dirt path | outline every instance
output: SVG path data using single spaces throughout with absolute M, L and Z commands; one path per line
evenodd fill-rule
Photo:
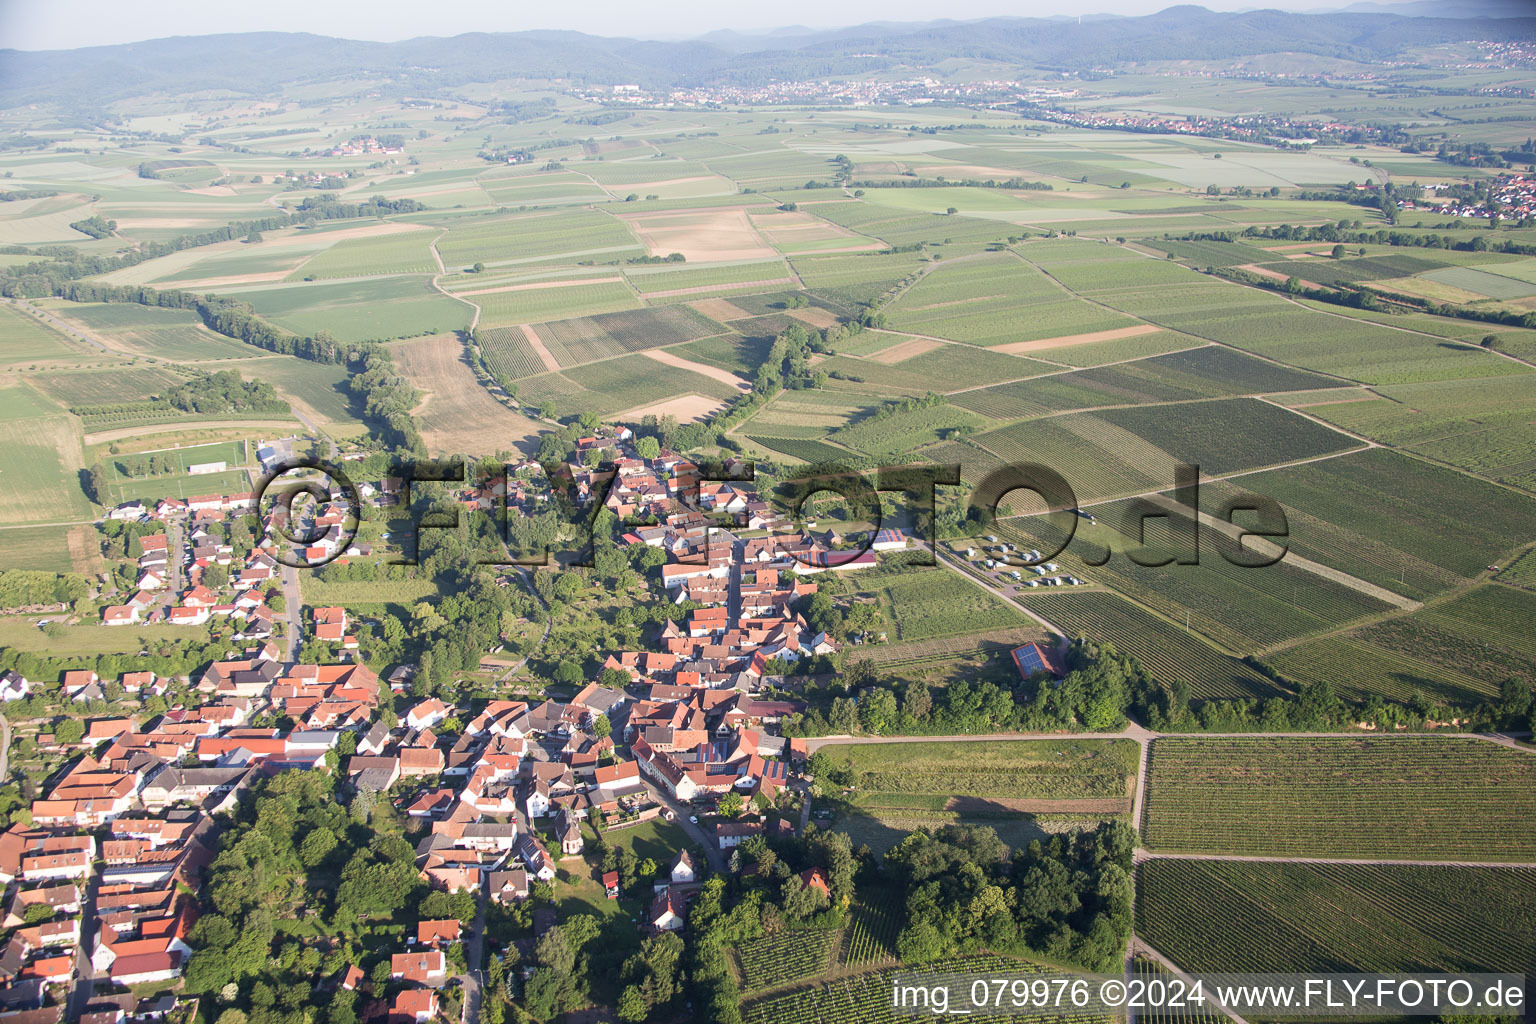
M 295 420 L 303 422 L 296 414 L 291 420 L 265 419 L 217 421 L 219 420 L 185 422 L 108 430 L 84 435 L 84 444 L 91 445 L 134 438 L 152 434 L 182 432 L 190 429 L 213 430 L 292 429 Z
M 798 279 L 794 277 L 781 277 L 755 281 L 718 284 L 650 292 L 637 292 L 644 298 L 648 299 L 707 294 L 734 290 L 746 287 L 786 285 L 794 285 L 798 283 Z
M 532 326 L 528 324 L 523 324 L 518 327 L 524 334 L 529 343 L 541 360 L 548 371 L 557 373 L 561 368 L 558 362 L 547 348 Z
M 1197 514 L 1197 522 L 1235 540 L 1241 539 L 1244 547 L 1266 557 L 1283 556 L 1287 565 L 1304 570 L 1406 611 L 1415 611 L 1423 607 L 1423 603 L 1406 597 L 1321 563 L 1308 559 L 1260 537 L 1243 537 L 1244 531 L 1238 526 L 1199 510 Z M 1187 512 L 1187 507 L 1178 504 L 1168 493 L 1149 496 L 1150 500 L 1177 512 Z
M 1118 340 L 1158 332 L 1165 329 L 1154 324 L 1146 323 L 1127 327 L 1087 333 L 1011 343 L 993 348 L 992 350 L 1017 355 L 1023 355 L 1035 352 L 1111 340 Z
M 1127 962 L 1138 953 L 1161 964 L 1163 967 L 1188 984 L 1193 984 L 1193 979 L 1166 956 L 1148 945 L 1142 939 L 1132 934 L 1127 951 Z M 1207 997 L 1212 999 L 1212 1003 L 1219 1012 L 1226 1015 L 1236 1024 L 1250 1024 L 1247 1020 L 1214 1000 L 1213 994 L 1207 992 Z
M 724 369 L 691 361 L 663 349 L 646 349 L 642 354 L 653 360 L 668 366 L 697 373 L 742 391 L 750 390 L 750 384 L 740 377 Z
M 619 283 L 627 280 L 622 276 L 609 276 L 607 277 L 588 277 L 565 280 L 544 281 L 460 291 L 451 294 L 457 297 L 525 291 L 553 289 L 603 283 Z

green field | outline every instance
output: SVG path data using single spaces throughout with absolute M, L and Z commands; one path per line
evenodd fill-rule
M 434 291 L 427 277 L 378 277 L 360 281 L 305 284 L 252 290 L 236 295 L 278 325 L 299 334 L 312 335 L 325 330 L 342 342 L 402 338 L 467 328 L 473 312 L 469 305 Z
M 1137 934 L 1186 970 L 1197 972 L 1525 972 L 1536 952 L 1536 871 L 1525 869 L 1197 862 L 1153 859 L 1138 867 Z
M 725 401 L 741 392 L 702 374 L 667 367 L 641 354 L 632 354 L 581 366 L 558 373 L 547 373 L 520 381 L 519 392 L 521 401 L 537 404 L 550 401 L 560 415 L 592 411 L 605 415 L 636 409 L 674 397 L 690 393 Z
M 452 223 L 448 232 L 438 243 L 438 251 L 449 268 L 469 266 L 477 262 L 492 263 L 548 262 L 563 255 L 572 257 L 571 261 L 589 253 L 637 255 L 642 251 L 632 233 L 622 222 L 604 213 L 584 209 L 551 213 L 538 211 L 515 215 L 486 218 L 468 218 Z
M 481 326 L 495 326 L 536 323 L 542 321 L 585 316 L 639 307 L 640 302 L 622 281 L 599 281 L 567 286 L 533 288 L 525 287 L 479 294 L 465 294 L 463 298 L 481 307 Z
M 1347 450 L 1359 446 L 1352 439 L 1264 402 L 1241 398 L 1187 404 L 1111 409 L 1032 420 L 975 436 L 974 443 L 1004 461 L 1042 463 L 1064 476 L 1080 501 L 1092 501 L 1172 487 L 1176 462 L 1198 465 L 1203 474 L 1223 474 Z
M 1536 812 L 1536 756 L 1481 740 L 1452 737 L 1385 736 L 1354 739 L 1224 738 L 1162 738 L 1152 741 L 1143 824 L 1143 837 L 1150 850 L 1288 856 L 1366 857 L 1479 861 L 1536 861 L 1536 840 L 1519 825 Z
M 1217 501 L 1243 490 L 1279 500 L 1290 525 L 1290 550 L 1408 596 L 1419 598 L 1442 592 L 1482 573 L 1489 564 L 1502 562 L 1510 552 L 1536 540 L 1536 502 L 1522 495 L 1386 449 L 1373 449 L 1333 459 L 1243 477 L 1232 484 L 1214 485 L 1209 492 Z
M 91 508 L 82 488 L 79 472 L 82 467 L 79 434 L 75 421 L 26 385 L 0 388 L 0 421 L 4 422 L 8 442 L 0 452 L 0 477 L 6 481 L 7 500 L 0 504 L 0 522 L 8 524 L 89 519 Z
M 0 305 L 0 366 L 19 367 L 31 362 L 53 360 L 80 355 L 84 351 L 80 344 L 65 337 L 31 316 L 17 311 L 8 305 Z
M 419 274 L 436 272 L 437 266 L 429 247 L 435 233 L 428 231 L 413 231 L 372 237 L 345 239 L 307 260 L 287 276 L 289 281 L 392 274 Z
M 799 929 L 753 940 L 735 947 L 735 955 L 743 980 L 743 991 L 748 994 L 824 973 L 828 968 L 841 936 L 835 929 Z
M 669 306 L 604 314 L 535 325 L 534 329 L 562 368 L 641 350 L 671 345 L 726 333 L 727 328 L 686 306 Z
M 1226 699 L 1271 696 L 1280 692 L 1278 685 L 1233 657 L 1215 650 L 1198 636 L 1117 595 L 1099 591 L 1057 594 L 1033 589 L 1025 594 L 1028 606 L 1072 637 L 1084 636 L 1100 643 L 1111 643 L 1120 652 L 1135 658 L 1163 684 L 1185 683 L 1193 699 Z
M 527 377 L 545 372 L 547 368 L 542 359 L 529 342 L 522 327 L 518 326 L 478 328 L 476 334 L 484 361 L 493 374 L 515 378 Z
M 863 593 L 878 598 L 882 609 L 894 628 L 891 632 L 892 640 L 911 641 L 1009 627 L 1019 623 L 1022 614 L 978 587 L 954 574 L 935 568 L 916 568 L 903 572 L 853 576 L 852 581 Z
M 891 325 L 906 332 L 989 346 L 1050 337 L 1088 333 L 1134 326 L 1134 319 L 1078 301 L 1029 264 L 1009 254 L 988 254 L 939 266 L 918 281 L 887 308 Z

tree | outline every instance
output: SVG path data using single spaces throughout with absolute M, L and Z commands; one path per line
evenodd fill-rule
M 723 795 L 717 803 L 717 811 L 724 816 L 733 817 L 741 813 L 744 807 L 744 800 L 740 793 L 733 790 Z
M 558 663 L 554 671 L 553 676 L 556 682 L 568 685 L 573 685 L 580 682 L 583 676 L 580 665 L 574 661 L 566 659 Z
M 643 459 L 650 460 L 658 457 L 660 450 L 660 445 L 656 438 L 651 436 L 645 436 L 638 439 L 635 444 L 636 453 Z
M 86 484 L 89 497 L 98 504 L 106 504 L 108 480 L 105 468 L 100 461 L 96 461 L 87 472 Z
M 480 274 L 484 272 L 485 266 L 483 262 L 476 262 L 472 268 L 472 272 L 476 274 Z
M 259 230 L 252 230 L 244 240 L 246 244 L 256 244 L 263 242 L 263 236 Z
M 599 740 L 609 737 L 612 732 L 612 726 L 607 714 L 599 714 L 593 721 L 591 728 L 592 734 Z
M 84 738 L 85 728 L 83 722 L 78 719 L 69 718 L 62 721 L 55 729 L 55 738 L 60 744 L 71 745 L 79 743 Z
M 1346 253 L 1345 245 L 1341 244 L 1337 244 L 1332 247 L 1331 254 L 1332 258 L 1337 259 L 1343 258 Z

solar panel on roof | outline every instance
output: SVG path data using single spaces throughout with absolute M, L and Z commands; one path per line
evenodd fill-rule
M 1020 668 L 1026 672 L 1048 671 L 1049 667 L 1044 661 L 1038 648 L 1032 644 L 1016 649 L 1013 653 L 1015 659 Z

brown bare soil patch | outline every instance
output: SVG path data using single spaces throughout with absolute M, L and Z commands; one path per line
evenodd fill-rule
M 693 308 L 700 313 L 713 319 L 722 322 L 750 317 L 754 315 L 725 299 L 715 299 L 704 299 L 688 303 Z
M 797 283 L 794 278 L 781 277 L 750 282 L 729 283 L 640 293 L 643 298 L 662 298 L 734 290 L 750 287 L 762 286 L 793 285 Z
M 418 427 L 431 453 L 483 455 L 513 448 L 519 442 L 538 435 L 536 423 L 502 405 L 481 386 L 465 359 L 465 348 L 456 335 L 446 334 L 425 337 L 390 346 L 398 367 L 426 396 L 418 418 Z
M 1151 324 L 1142 324 L 1123 328 L 1014 343 L 992 347 L 991 350 L 1015 355 L 1110 340 L 1115 340 L 1158 332 L 1163 329 Z
M 928 338 L 914 338 L 865 357 L 871 361 L 889 365 L 926 353 L 940 347 L 942 343 Z
M 644 355 L 656 361 L 675 368 L 691 371 L 744 391 L 751 387 L 746 381 L 724 369 L 688 360 L 663 349 L 651 349 L 643 352 Z
M 1254 273 L 1261 276 L 1285 282 L 1291 276 L 1253 264 L 1247 264 L 1236 268 Z M 1317 283 L 1297 278 L 1303 287 L 1316 289 L 1321 287 Z
M 292 269 L 284 270 L 209 278 L 187 281 L 177 282 L 176 287 L 183 289 L 206 289 L 247 284 L 283 281 L 292 273 Z
M 653 415 L 659 418 L 670 415 L 676 418 L 680 423 L 701 421 L 726 404 L 724 401 L 693 394 L 689 394 L 663 402 L 614 414 L 613 419 L 635 421 L 639 420 L 648 415 Z
M 668 255 L 674 252 L 681 252 L 689 262 L 704 262 L 769 258 L 779 255 L 755 230 L 745 211 L 741 209 L 714 210 L 627 215 L 620 218 L 629 222 L 650 255 Z
M 800 321 L 820 329 L 830 328 L 838 323 L 837 317 L 829 311 L 818 307 L 806 307 L 786 311 L 788 315 Z
M 530 345 L 540 357 L 546 369 L 552 372 L 558 372 L 561 368 L 558 362 L 535 331 L 533 326 L 520 324 L 520 329 L 524 334 Z
M 582 278 L 567 280 L 551 280 L 481 289 L 451 292 L 458 297 L 485 294 L 569 287 L 600 283 L 621 282 L 625 279 L 621 276 L 608 276 L 610 277 Z

